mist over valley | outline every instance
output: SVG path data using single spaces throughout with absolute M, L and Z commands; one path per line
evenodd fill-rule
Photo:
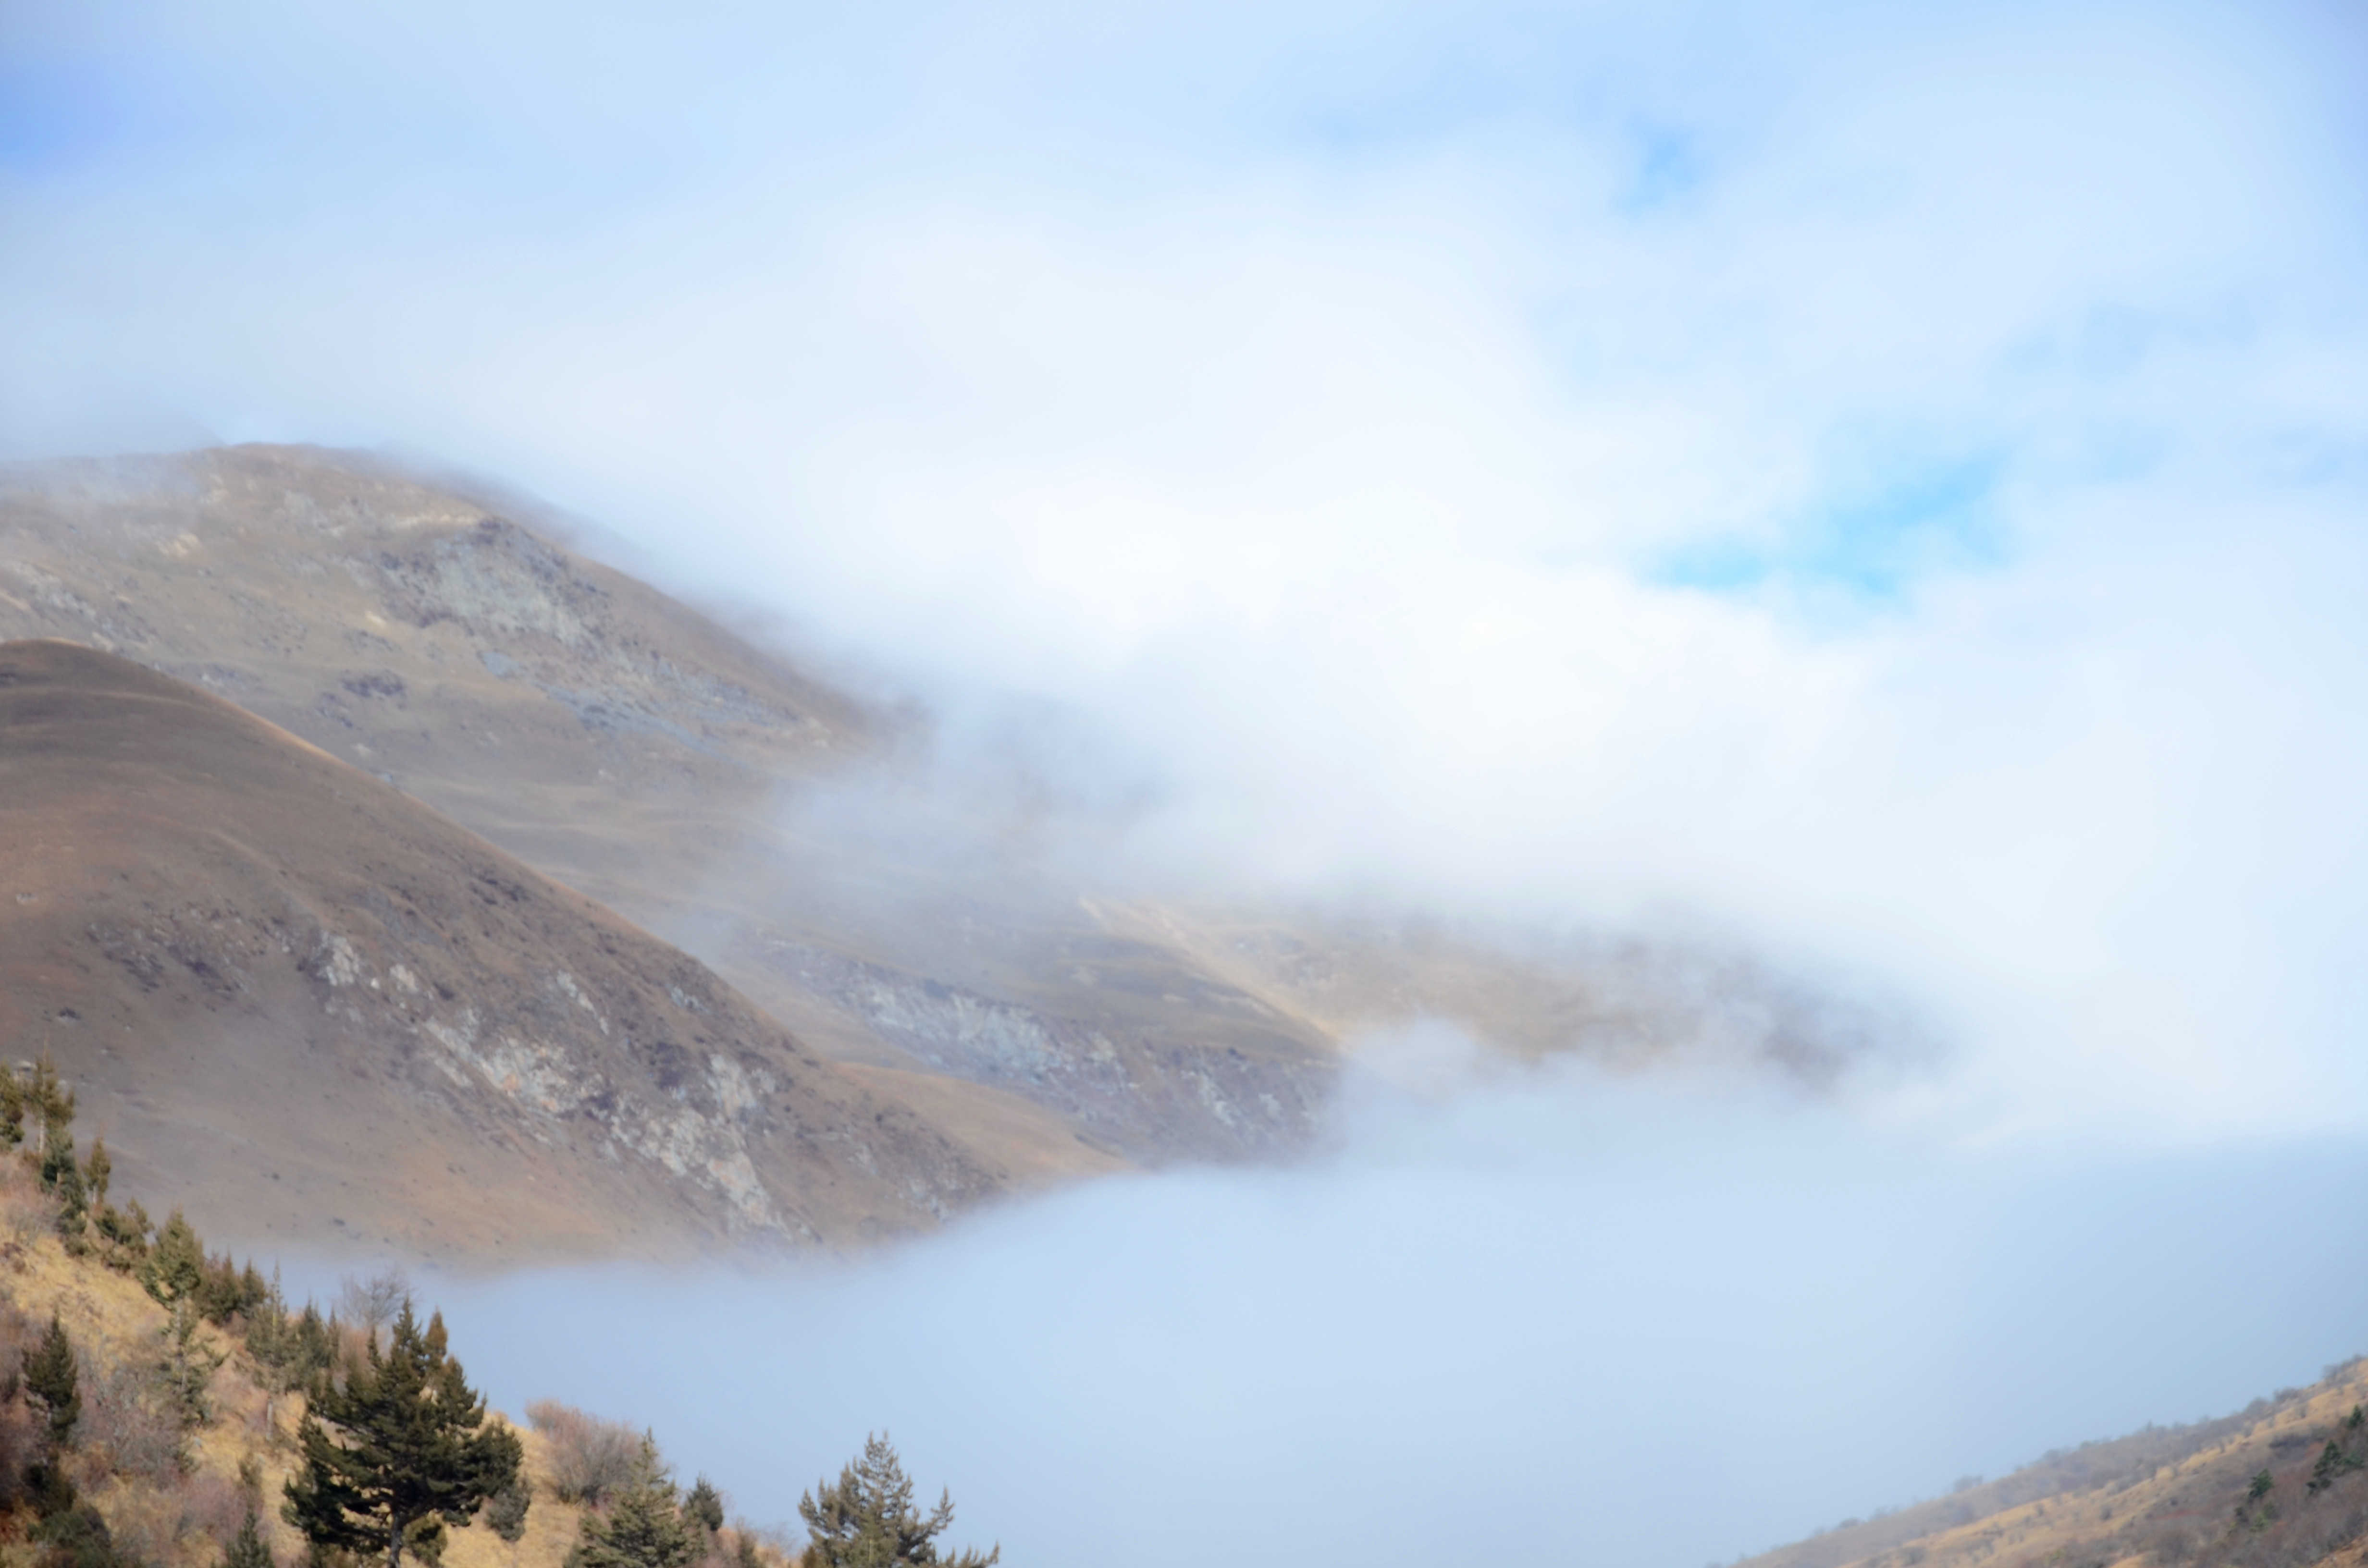
M 0 20 L 0 1568 L 830 1568 L 1543 1562 L 1676 1568 L 2356 1568 L 2368 1560 L 2367 1062 L 2368 516 L 2368 28 L 2343 5 L 1350 7 L 326 7 L 17 6 Z

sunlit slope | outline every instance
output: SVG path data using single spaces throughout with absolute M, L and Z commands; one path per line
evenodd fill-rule
M 222 700 L 118 657 L 53 641 L 0 646 L 0 1052 L 52 1051 L 134 1185 L 233 1237 L 395 1248 L 433 1257 L 683 1254 L 719 1244 L 843 1242 L 925 1225 L 1002 1187 L 1004 1178 L 920 1117 L 823 1062 L 701 964 L 377 780 Z
M 1966 1483 L 1950 1495 L 1844 1526 L 1740 1563 L 1737 1568 L 2314 1568 L 2368 1560 L 2368 1415 L 2355 1426 L 2350 1417 L 2368 1403 L 2368 1361 L 2354 1360 L 2309 1388 L 2281 1391 L 2231 1417 L 2182 1426 L 2158 1427 L 2057 1453 L 1998 1481 Z
M 306 1543 L 279 1516 L 282 1489 L 300 1461 L 294 1437 L 303 1407 L 301 1394 L 268 1399 L 251 1362 L 230 1335 L 208 1324 L 195 1332 L 199 1349 L 223 1359 L 207 1385 L 212 1418 L 182 1438 L 187 1463 L 138 1463 L 120 1451 L 101 1466 L 87 1450 L 77 1464 L 83 1494 L 108 1521 L 116 1545 L 154 1568 L 214 1568 L 251 1502 L 260 1531 L 279 1563 L 302 1561 Z M 123 1447 L 110 1406 L 146 1403 L 125 1395 L 150 1381 L 171 1319 L 131 1276 L 69 1255 L 43 1223 L 51 1210 L 27 1194 L 32 1178 L 12 1164 L 0 1176 L 0 1301 L 39 1325 L 55 1313 L 85 1361 L 85 1450 Z M 451 1531 L 441 1559 L 445 1568 L 558 1568 L 577 1542 L 584 1508 L 554 1494 L 548 1443 L 523 1422 L 508 1421 L 524 1446 L 524 1478 L 534 1493 L 523 1533 L 513 1546 L 482 1525 Z M 251 1494 L 241 1483 L 242 1466 L 260 1483 Z

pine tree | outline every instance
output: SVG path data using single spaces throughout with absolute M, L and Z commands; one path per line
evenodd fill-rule
M 199 1318 L 192 1303 L 185 1299 L 176 1303 L 162 1334 L 166 1349 L 157 1369 L 160 1382 L 173 1400 L 184 1428 L 193 1429 L 204 1426 L 212 1416 L 210 1390 L 212 1374 L 228 1358 L 195 1337 Z
M 51 1323 L 38 1349 L 24 1361 L 24 1381 L 28 1392 L 41 1403 L 48 1415 L 48 1434 L 52 1451 L 68 1446 L 81 1412 L 76 1358 L 58 1315 L 53 1312 Z
M 701 1474 L 684 1499 L 681 1511 L 685 1519 L 695 1524 L 711 1535 L 721 1529 L 724 1522 L 724 1506 L 722 1494 L 705 1476 Z
M 55 1156 L 45 1155 L 42 1174 L 45 1184 L 52 1189 L 60 1204 L 54 1230 L 65 1240 L 70 1255 L 80 1256 L 87 1250 L 85 1236 L 87 1226 L 88 1206 L 80 1169 L 74 1159 L 71 1133 L 62 1135 L 52 1148 Z
M 627 1483 L 617 1492 L 605 1520 L 598 1513 L 586 1512 L 578 1543 L 566 1559 L 566 1568 L 685 1568 L 702 1554 L 704 1543 L 679 1504 L 677 1490 L 662 1462 L 654 1437 L 644 1437 Z
M 385 1554 L 388 1568 L 399 1568 L 411 1527 L 432 1517 L 455 1526 L 466 1525 L 487 1498 L 517 1483 L 522 1456 L 522 1444 L 498 1419 L 488 1426 L 483 1399 L 467 1385 L 461 1365 L 450 1356 L 440 1312 L 422 1330 L 406 1301 L 383 1354 L 373 1340 L 364 1364 L 350 1367 L 342 1388 L 324 1379 L 317 1387 L 298 1434 L 303 1460 L 302 1472 L 286 1484 L 283 1516 L 318 1547 Z
M 271 1553 L 260 1536 L 257 1516 L 251 1506 L 240 1529 L 225 1551 L 221 1568 L 277 1568 Z
M 802 1568 L 989 1568 L 999 1562 L 999 1546 L 984 1556 L 970 1549 L 954 1557 L 940 1557 L 933 1542 L 951 1524 L 953 1509 L 949 1494 L 925 1517 L 914 1506 L 914 1488 L 885 1433 L 869 1437 L 862 1456 L 845 1467 L 837 1484 L 825 1483 L 802 1497 L 798 1508 L 809 1529 L 810 1542 L 802 1558 Z
M 313 1330 L 308 1333 L 306 1322 L 289 1315 L 276 1267 L 257 1303 L 248 1313 L 243 1343 L 256 1369 L 256 1380 L 266 1397 L 264 1418 L 266 1429 L 275 1431 L 274 1415 L 279 1399 L 310 1384 L 316 1373 L 327 1366 L 323 1342 L 326 1333 L 320 1329 L 317 1312 L 308 1303 L 306 1312 Z
M 43 1141 L 44 1185 L 50 1184 L 51 1178 L 46 1164 L 54 1144 L 59 1142 L 74 1118 L 77 1103 L 75 1094 L 63 1086 L 51 1058 L 45 1052 L 35 1063 L 31 1081 L 20 1089 L 25 1108 L 40 1119 Z
M 89 1195 L 89 1200 L 95 1206 L 105 1206 L 111 1179 L 111 1161 L 108 1153 L 103 1137 L 95 1139 L 92 1152 L 85 1166 L 84 1180 Z
M 179 1210 L 176 1209 L 157 1235 L 139 1270 L 140 1282 L 159 1303 L 170 1307 L 198 1292 L 204 1281 L 205 1258 L 200 1242 Z
M 25 1085 L 11 1068 L 0 1065 L 0 1144 L 11 1149 L 20 1146 L 24 1137 L 24 1119 L 27 1107 Z

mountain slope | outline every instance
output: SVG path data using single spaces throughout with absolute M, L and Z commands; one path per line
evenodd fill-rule
M 2368 1402 L 2368 1360 L 2353 1360 L 2308 1388 L 2283 1390 L 2228 1417 L 2180 1426 L 2157 1427 L 2056 1453 L 1998 1481 L 1969 1480 L 1949 1495 L 1839 1527 L 1793 1545 L 1739 1562 L 1736 1568 L 2348 1568 L 2368 1553 L 2368 1415 L 2353 1419 Z
M 1197 909 L 1086 900 L 1025 857 L 953 870 L 941 845 L 897 837 L 895 723 L 685 606 L 506 517 L 491 503 L 351 454 L 240 447 L 162 458 L 0 468 L 0 636 L 59 636 L 94 643 L 213 690 L 401 789 L 542 871 L 697 955 L 825 1057 L 866 1067 L 876 1090 L 913 1101 L 990 1165 L 1050 1180 L 1132 1163 L 1270 1158 L 1306 1148 L 1359 1039 L 1435 1016 L 1521 1056 L 1575 1050 L 1623 1064 L 1704 1048 L 1822 1079 L 1866 1028 L 1744 973 L 1634 950 L 1509 951 L 1502 944 L 1282 910 Z
M 440 1256 L 687 1252 L 720 1242 L 837 1243 L 923 1225 L 999 1187 L 998 1176 L 915 1114 L 821 1061 L 704 967 L 380 782 L 223 701 L 120 658 L 60 642 L 0 644 L 0 1050 L 53 1051 L 137 1185 L 237 1236 L 252 1215 L 274 1239 L 337 1239 Z

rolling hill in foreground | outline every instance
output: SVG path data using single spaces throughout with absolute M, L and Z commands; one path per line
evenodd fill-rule
M 2280 1391 L 2226 1418 L 2143 1431 L 2051 1454 L 1995 1482 L 1968 1477 L 1949 1495 L 1835 1528 L 1796 1544 L 1739 1562 L 1736 1568 L 2354 1568 L 2368 1562 L 2368 1358 L 2330 1368 L 2316 1385 Z
M 1002 1188 L 1006 1178 L 908 1108 L 821 1060 L 704 966 L 370 776 L 221 699 L 121 658 L 66 642 L 0 644 L 0 1040 L 53 1053 L 133 1184 L 228 1233 L 454 1258 L 688 1253 L 729 1244 L 838 1244 L 921 1227 Z
M 0 638 L 64 638 L 118 653 L 224 698 L 434 810 L 542 873 L 686 949 L 862 1087 L 926 1116 L 983 1165 L 1020 1183 L 1060 1180 L 1130 1165 L 1275 1158 L 1308 1148 L 1360 1038 L 1428 1017 L 1446 1018 L 1518 1057 L 1573 1051 L 1627 1064 L 1685 1052 L 1760 1062 L 1816 1082 L 1880 1032 L 1875 1022 L 1730 959 L 1635 946 L 1510 946 L 1376 916 L 1355 922 L 1306 910 L 1092 897 L 1025 859 L 962 868 L 937 844 L 860 831 L 860 819 L 898 788 L 916 721 L 853 697 L 751 638 L 568 546 L 565 527 L 515 501 L 348 453 L 239 447 L 165 457 L 0 467 Z M 0 1021 L 0 1051 L 29 1057 L 43 1040 Z

